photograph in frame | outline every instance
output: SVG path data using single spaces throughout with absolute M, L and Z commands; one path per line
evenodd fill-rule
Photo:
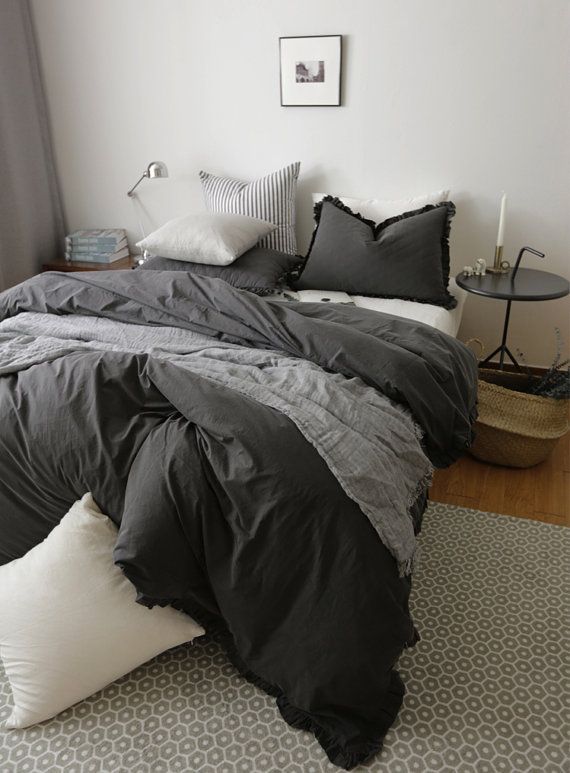
M 279 41 L 280 45 L 280 86 L 282 106 L 341 106 L 342 35 L 324 35 L 317 36 L 281 37 Z

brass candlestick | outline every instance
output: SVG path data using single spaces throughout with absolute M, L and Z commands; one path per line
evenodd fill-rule
M 506 260 L 502 260 L 503 252 L 503 245 L 497 245 L 495 249 L 494 264 L 486 269 L 489 273 L 501 274 L 506 273 L 510 270 L 510 263 Z

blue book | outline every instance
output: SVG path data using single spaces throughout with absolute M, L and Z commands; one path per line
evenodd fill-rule
M 84 229 L 75 231 L 67 236 L 67 240 L 74 245 L 118 245 L 124 239 L 126 240 L 126 229 Z
M 105 252 L 96 252 L 92 251 L 88 253 L 80 252 L 73 250 L 66 251 L 65 258 L 69 261 L 101 263 L 111 263 L 129 256 L 129 250 L 127 246 L 113 253 Z
M 99 253 L 112 253 L 127 246 L 127 241 L 125 237 L 124 239 L 117 243 L 109 243 L 96 241 L 92 241 L 83 243 L 79 243 L 69 240 L 66 243 L 66 250 L 70 251 L 88 253 L 94 252 Z

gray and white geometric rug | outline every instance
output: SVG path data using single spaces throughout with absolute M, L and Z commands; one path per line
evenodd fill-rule
M 399 667 L 407 687 L 405 703 L 380 755 L 358 770 L 388 773 L 531 773 L 567 773 L 570 769 L 569 729 L 570 725 L 570 528 L 432 503 L 425 516 L 420 559 L 414 582 L 412 610 L 423 640 L 401 658 Z M 309 733 L 293 730 L 282 721 L 273 700 L 238 676 L 215 642 L 204 640 L 169 651 L 56 718 L 28 730 L 0 730 L 0 773 L 175 773 L 320 773 L 337 771 Z M 5 676 L 0 671 L 0 726 L 10 712 L 10 695 Z

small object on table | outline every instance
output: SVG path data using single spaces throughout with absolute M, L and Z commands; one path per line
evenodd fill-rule
M 134 268 L 136 264 L 134 259 L 129 254 L 127 256 L 111 263 L 100 263 L 85 261 L 71 261 L 64 259 L 54 261 L 42 264 L 42 272 L 49 271 L 71 272 L 86 271 L 122 270 Z
M 475 264 L 474 273 L 477 276 L 486 276 L 486 261 L 483 259 L 477 259 Z
M 148 250 L 144 249 L 143 249 L 140 255 L 136 258 L 136 262 L 138 266 L 143 266 L 151 256 L 151 254 Z
M 504 240 L 504 236 L 506 216 L 507 195 L 503 192 L 501 199 L 500 213 L 497 239 L 495 251 L 494 262 L 492 266 L 488 267 L 489 272 L 498 274 L 505 273 L 510 269 L 510 265 L 508 261 L 502 260 Z
M 503 370 L 504 366 L 505 353 L 519 371 L 520 366 L 506 345 L 511 305 L 512 301 L 544 301 L 564 297 L 570 293 L 570 286 L 567 279 L 552 273 L 531 269 L 520 269 L 519 265 L 523 252 L 527 250 L 542 256 L 542 254 L 530 248 L 524 247 L 519 254 L 514 269 L 510 269 L 505 273 L 495 273 L 484 276 L 466 276 L 464 272 L 460 272 L 456 277 L 457 285 L 468 292 L 483 296 L 507 301 L 501 344 L 480 364 L 485 365 L 499 353 L 499 368 Z

